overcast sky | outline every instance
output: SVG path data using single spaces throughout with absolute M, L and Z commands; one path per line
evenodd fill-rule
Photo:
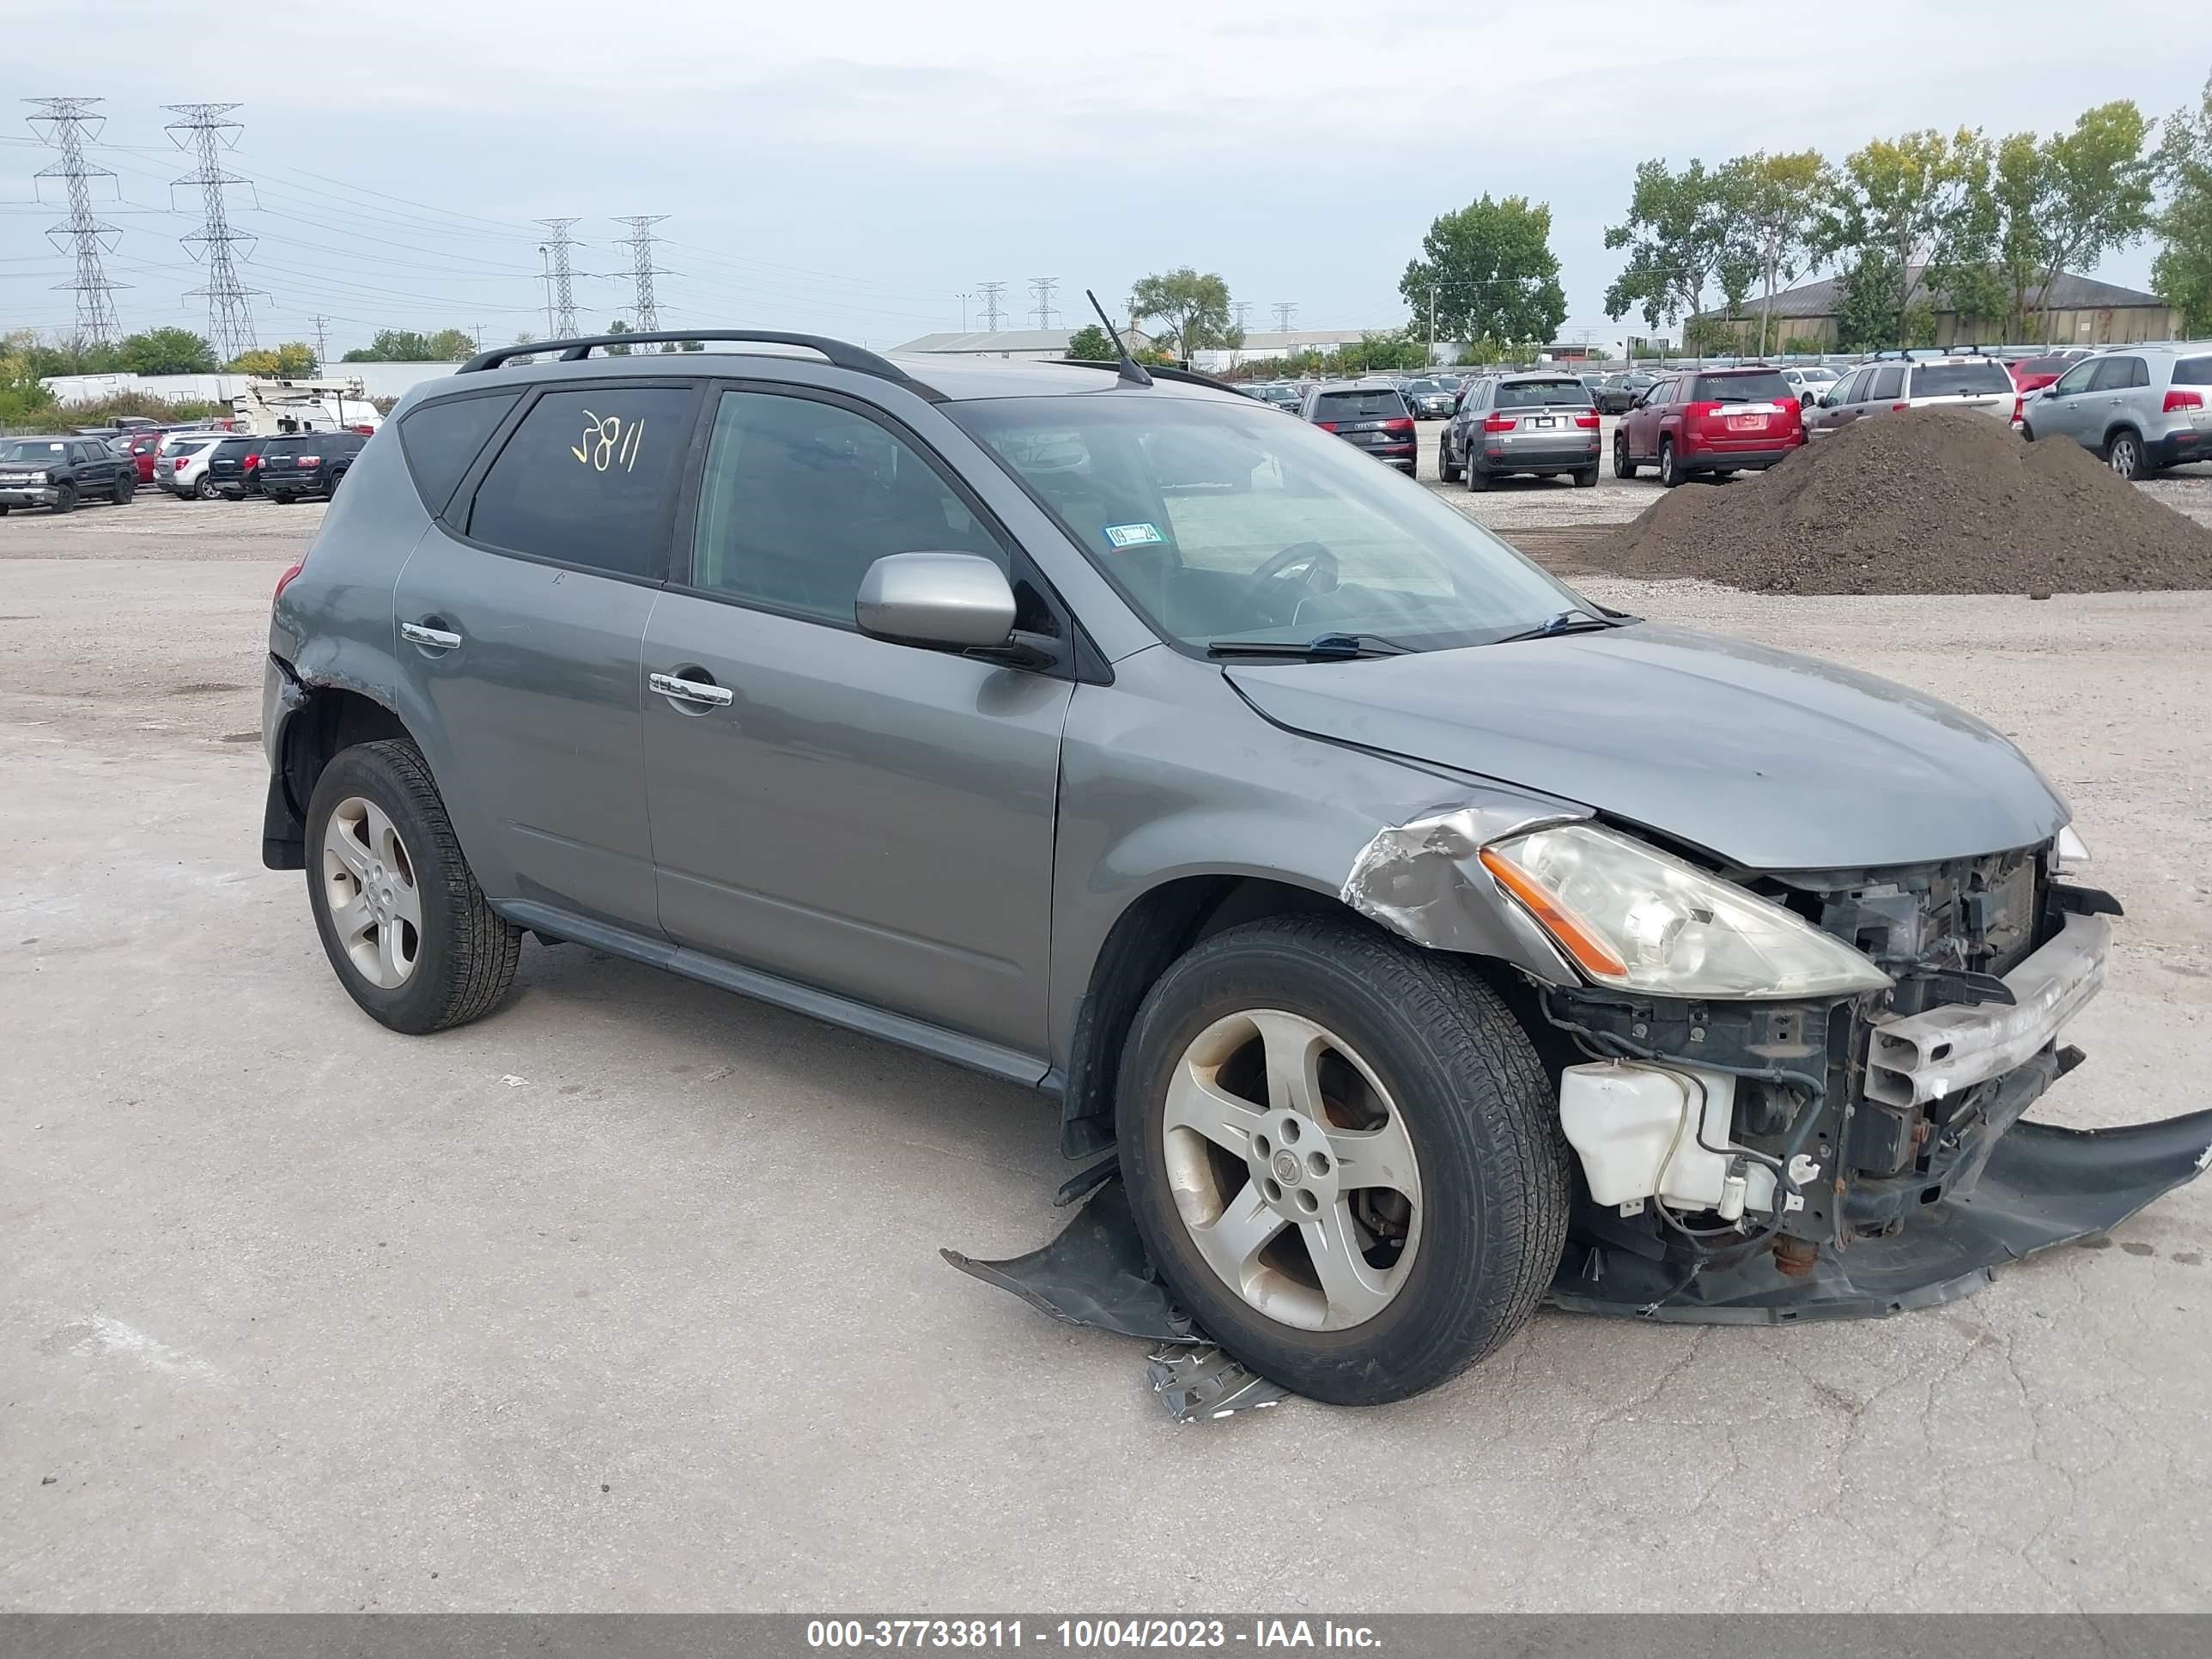
M 665 214 L 658 291 L 666 325 L 743 324 L 833 331 L 880 345 L 962 324 L 960 292 L 1003 280 L 1009 326 L 1027 325 L 1029 278 L 1056 276 L 1066 322 L 1088 285 L 1116 306 L 1137 276 L 1186 263 L 1221 273 L 1261 328 L 1289 301 L 1301 327 L 1388 326 L 1407 319 L 1395 283 L 1432 217 L 1487 191 L 1549 202 L 1571 312 L 1566 332 L 1619 336 L 1601 303 L 1620 261 L 1601 246 L 1639 161 L 1815 147 L 1837 158 L 1869 138 L 1927 125 L 2050 131 L 2089 105 L 2127 96 L 2156 116 L 2194 100 L 2212 67 L 2212 5 L 2121 15 L 2076 0 L 1863 0 L 1845 8 L 1713 0 L 1663 8 L 1593 0 L 1512 7 L 1297 0 L 1139 0 L 1076 7 L 844 0 L 836 5 L 493 0 L 253 6 L 234 15 L 135 0 L 78 0 L 66 33 L 126 46 L 41 68 L 11 52 L 1 74 L 12 100 L 63 94 L 104 97 L 101 210 L 122 234 L 109 268 L 125 328 L 207 322 L 180 237 L 199 212 L 194 191 L 167 187 L 189 165 L 162 132 L 164 102 L 238 100 L 233 223 L 263 238 L 246 271 L 262 343 L 307 336 L 310 315 L 328 314 L 333 352 L 384 326 L 481 328 L 489 342 L 544 325 L 538 217 L 578 216 L 579 270 L 626 269 L 614 215 Z M 29 177 L 47 161 L 18 125 L 1 149 L 0 295 L 6 326 L 69 327 L 73 297 L 50 290 L 71 268 L 43 239 L 59 189 Z M 579 279 L 582 317 L 602 325 L 629 300 L 628 282 Z M 2142 286 L 2151 254 L 2144 246 L 2108 259 L 2098 275 Z M 5 0 L 50 34 L 62 15 Z

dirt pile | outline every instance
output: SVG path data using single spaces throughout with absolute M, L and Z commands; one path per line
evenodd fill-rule
M 1621 575 L 1696 577 L 1753 591 L 1816 594 L 2008 593 L 2212 588 L 2212 533 L 2119 479 L 2088 452 L 2068 439 L 2026 443 L 1999 421 L 1961 411 L 1927 410 L 1860 421 L 1808 445 L 1765 475 L 1743 475 L 1726 485 L 1688 483 L 1665 496 L 1590 556 Z

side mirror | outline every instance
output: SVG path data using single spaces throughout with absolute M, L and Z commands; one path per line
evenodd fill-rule
M 953 551 L 917 551 L 878 557 L 866 572 L 855 599 L 854 619 L 862 631 L 874 637 L 901 643 L 952 650 L 1006 647 L 1013 633 L 1017 601 L 1006 575 L 993 561 L 973 554 Z

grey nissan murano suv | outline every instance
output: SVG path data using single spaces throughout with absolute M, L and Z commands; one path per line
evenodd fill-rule
M 264 709 L 267 864 L 304 870 L 315 925 L 346 992 L 392 1030 L 424 1034 L 489 1014 L 510 990 L 526 933 L 651 963 L 1034 1087 L 1056 1101 L 1070 1157 L 1114 1152 L 1118 1199 L 1155 1278 L 1197 1328 L 1257 1372 L 1322 1401 L 1376 1403 L 1432 1387 L 1498 1347 L 1542 1304 L 1667 1319 L 1759 1322 L 1888 1313 L 1966 1293 L 2003 1261 L 2109 1226 L 2198 1171 L 2212 1113 L 2092 1134 L 2021 1118 L 2082 1056 L 2062 1031 L 2103 981 L 2118 902 L 2078 879 L 2086 854 L 2047 781 L 1997 732 L 1927 696 L 1804 658 L 1616 613 L 1577 595 L 1437 497 L 1334 438 L 1191 375 L 1123 364 L 892 362 L 832 339 L 733 332 L 680 337 L 719 349 L 604 356 L 602 339 L 493 351 L 402 400 L 275 597 Z

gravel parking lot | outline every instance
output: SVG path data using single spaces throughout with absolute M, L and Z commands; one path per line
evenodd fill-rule
M 319 507 L 179 503 L 144 493 L 134 506 L 0 521 L 0 1607 L 39 1610 L 849 1609 L 2205 1609 L 2210 1606 L 2212 1187 L 2173 1194 L 2115 1235 L 2019 1265 L 1977 1299 L 1872 1324 L 1698 1330 L 1545 1314 L 1497 1361 L 1419 1401 L 1361 1413 L 1302 1403 L 1207 1427 L 1174 1427 L 1143 1387 L 1139 1345 L 1059 1326 L 944 1266 L 938 1247 L 1006 1255 L 1055 1231 L 1056 1125 L 1035 1097 L 887 1047 L 578 948 L 526 946 L 517 997 L 498 1017 L 430 1040 L 395 1037 L 356 1012 L 323 960 L 297 877 L 261 869 L 258 695 L 270 587 L 319 521 Z M 1972 599 L 1783 599 L 1589 576 L 1584 588 L 1613 605 L 1836 658 L 1952 699 L 2021 738 L 2074 805 L 2100 882 L 2128 902 L 2112 981 L 2074 1030 L 2090 1056 L 2043 1115 L 2087 1125 L 2166 1115 L 2203 1105 L 2212 1035 L 2212 593 Z M 1448 499 L 1528 544 L 1641 510 L 1658 491 L 1604 476 L 1595 491 L 1555 483 Z M 2212 474 L 2148 486 L 2212 523 Z

